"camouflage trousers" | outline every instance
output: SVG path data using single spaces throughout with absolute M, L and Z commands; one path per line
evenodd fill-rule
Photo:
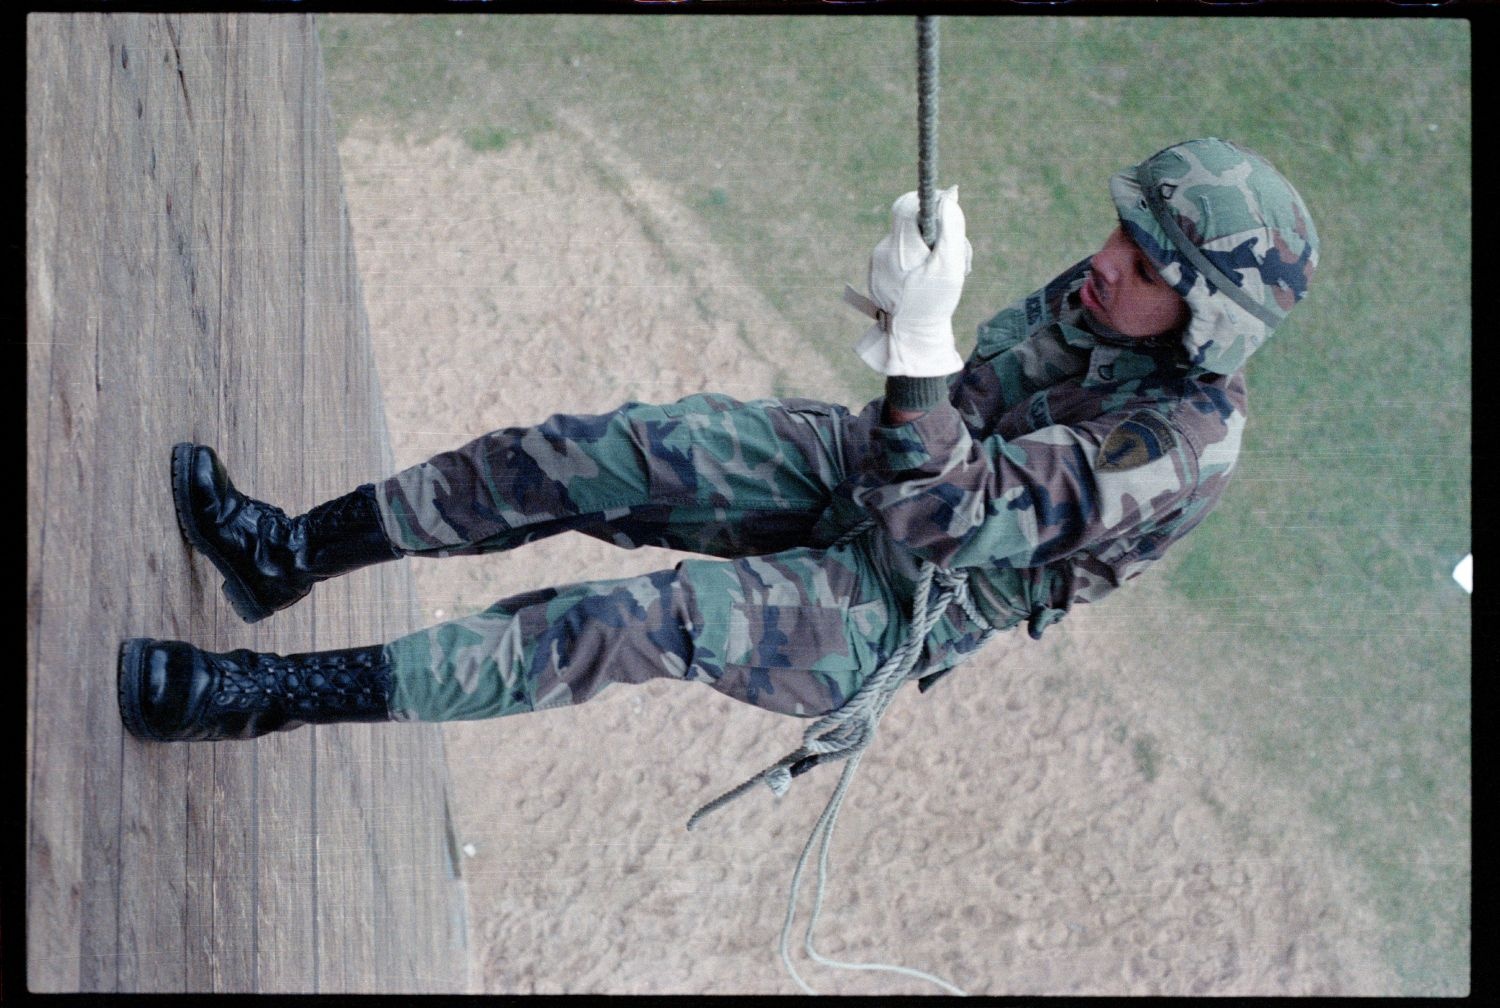
M 839 492 L 868 442 L 859 418 L 840 406 L 795 399 L 741 401 L 709 393 L 665 405 L 630 403 L 602 416 L 555 415 L 536 427 L 502 428 L 377 483 L 378 504 L 388 537 L 408 556 L 441 557 L 507 550 L 564 531 L 578 532 L 627 548 L 649 544 L 704 555 L 647 575 L 545 588 L 500 600 L 482 612 L 422 629 L 386 645 L 393 668 L 393 714 L 402 719 L 441 721 L 485 718 L 582 703 L 613 683 L 665 678 L 700 681 L 735 699 L 781 713 L 813 718 L 839 707 L 905 638 L 919 560 L 877 532 L 828 548 L 864 515 Z M 928 638 L 927 668 L 947 667 L 978 645 L 980 631 L 955 607 Z

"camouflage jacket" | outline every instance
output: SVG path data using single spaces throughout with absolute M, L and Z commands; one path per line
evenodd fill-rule
M 1260 155 L 1230 141 L 1209 137 L 1172 145 L 1110 178 L 1109 191 L 1122 228 L 1187 305 L 1192 317 L 1180 332 L 1149 345 L 1102 328 L 1078 299 L 1091 260 L 1075 265 L 1042 290 L 1007 308 L 980 327 L 977 348 L 949 385 L 949 402 L 905 425 L 882 426 L 879 400 L 861 416 L 871 433 L 849 493 L 895 542 L 939 565 L 968 570 L 971 591 L 989 619 L 1003 626 L 1028 617 L 1033 637 L 1075 602 L 1097 600 L 1140 572 L 1201 521 L 1220 497 L 1236 460 L 1246 416 L 1245 362 L 1304 297 L 1317 266 L 1320 242 L 1308 208 L 1291 183 Z
M 1154 346 L 1100 330 L 1078 300 L 1090 263 L 1086 259 L 979 326 L 978 341 L 963 370 L 949 378 L 949 401 L 905 425 L 882 425 L 879 399 L 864 410 L 872 443 L 852 487 L 852 497 L 895 540 L 938 566 L 968 569 L 971 592 L 986 616 L 999 625 L 1015 624 L 1018 613 L 1029 619 L 1033 638 L 1076 602 L 1095 602 L 1162 556 L 1166 548 L 1196 526 L 1220 498 L 1236 459 L 1247 411 L 1243 370 L 1225 376 L 1191 365 L 1182 343 Z

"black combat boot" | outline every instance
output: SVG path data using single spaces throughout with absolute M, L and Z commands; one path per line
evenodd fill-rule
M 216 566 L 225 579 L 223 589 L 239 617 L 253 624 L 303 598 L 318 581 L 403 555 L 387 539 L 378 515 L 373 483 L 364 485 L 301 516 L 291 519 L 282 510 L 237 492 L 216 454 L 206 446 L 181 442 L 172 451 L 172 484 L 178 522 L 187 540 Z
M 134 637 L 121 643 L 118 665 L 118 696 L 122 720 L 132 735 L 151 741 L 247 739 L 280 730 L 290 730 L 309 723 L 390 721 L 391 673 L 383 646 L 285 656 L 237 650 L 222 654 L 207 653 L 183 642 Z

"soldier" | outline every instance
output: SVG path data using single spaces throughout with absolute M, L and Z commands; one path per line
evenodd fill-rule
M 320 580 L 399 556 L 442 557 L 504 550 L 566 530 L 631 548 L 645 543 L 700 554 L 651 575 L 539 589 L 383 644 L 310 654 L 207 653 L 182 642 L 137 638 L 123 642 L 118 665 L 121 715 L 132 734 L 154 740 L 248 738 L 313 722 L 486 718 L 584 702 L 610 684 L 664 677 L 702 681 L 731 697 L 792 716 L 815 717 L 839 708 L 906 638 L 922 561 L 966 574 L 974 612 L 952 605 L 922 643 L 921 674 L 940 673 L 976 649 L 988 630 L 1026 624 L 1034 638 L 1077 602 L 1095 602 L 1154 562 L 1217 503 L 1234 466 L 1246 417 L 1245 362 L 1307 291 L 1319 244 L 1302 198 L 1268 162 L 1242 147 L 1212 137 L 1173 145 L 1109 179 L 1118 223 L 1099 250 L 982 324 L 967 363 L 955 351 L 951 322 L 971 257 L 955 189 L 939 194 L 936 243 L 930 251 L 917 233 L 915 194 L 900 198 L 870 264 L 871 299 L 853 298 L 877 318 L 856 349 L 886 379 L 886 394 L 857 413 L 802 398 L 746 402 L 704 393 L 665 406 L 630 403 L 602 416 L 554 416 L 537 426 L 499 430 L 293 518 L 236 490 L 211 448 L 179 444 L 172 453 L 173 497 L 184 536 L 223 573 L 225 594 L 249 623 L 297 602 Z

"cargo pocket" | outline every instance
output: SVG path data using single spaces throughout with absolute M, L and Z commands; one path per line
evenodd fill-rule
M 731 632 L 726 642 L 727 654 L 715 688 L 727 695 L 760 708 L 795 716 L 816 717 L 840 708 L 859 687 L 868 671 L 864 665 L 870 651 L 851 631 L 845 609 L 820 606 L 757 606 L 738 608 L 733 624 L 750 632 L 744 635 Z
M 763 709 L 799 717 L 817 717 L 841 707 L 881 660 L 872 641 L 879 642 L 885 630 L 886 609 L 879 598 L 848 606 L 838 603 L 836 590 L 827 598 L 812 599 L 795 576 L 777 581 L 782 556 L 726 563 L 686 560 L 680 567 L 692 587 L 694 655 L 690 677 L 703 680 L 725 695 Z

